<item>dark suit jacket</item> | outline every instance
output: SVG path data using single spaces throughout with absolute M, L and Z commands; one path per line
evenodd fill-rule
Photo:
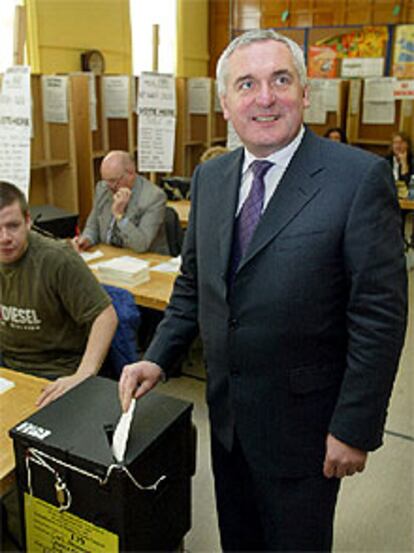
M 227 276 L 244 150 L 239 149 L 198 167 L 193 178 L 191 216 L 184 244 L 182 275 L 177 279 L 173 295 L 165 317 L 145 357 L 167 369 L 174 357 L 195 334 L 199 326 L 203 342 L 208 383 L 207 394 L 212 430 L 226 447 L 230 447 L 235 427 L 248 459 L 270 474 L 292 476 L 320 473 L 325 452 L 325 441 L 328 430 L 346 443 L 365 450 L 376 449 L 381 443 L 386 410 L 404 337 L 406 318 L 406 274 L 400 223 L 400 214 L 389 164 L 383 159 L 355 148 L 319 138 L 308 130 L 260 221 L 246 254 L 239 266 L 232 289 L 228 291 Z

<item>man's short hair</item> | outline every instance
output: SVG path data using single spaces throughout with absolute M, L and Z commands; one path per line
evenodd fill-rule
M 217 63 L 216 73 L 219 96 L 224 96 L 226 93 L 228 74 L 229 71 L 228 62 L 230 56 L 237 48 L 251 44 L 255 42 L 261 42 L 269 40 L 284 43 L 288 48 L 292 54 L 294 66 L 296 67 L 301 85 L 304 87 L 307 83 L 307 77 L 306 68 L 303 51 L 295 41 L 284 35 L 278 33 L 271 29 L 256 29 L 248 31 L 237 37 L 230 43 L 222 53 Z M 260 59 L 258 63 L 260 66 Z
M 11 205 L 16 202 L 18 202 L 20 206 L 22 212 L 25 217 L 29 214 L 29 209 L 27 201 L 24 195 L 19 188 L 12 184 L 8 182 L 4 181 L 0 181 L 0 210 Z

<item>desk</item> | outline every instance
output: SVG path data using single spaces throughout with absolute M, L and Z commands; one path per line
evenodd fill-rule
M 191 206 L 190 200 L 179 200 L 177 201 L 167 201 L 167 205 L 172 208 L 177 212 L 179 217 L 180 223 L 183 229 L 187 229 L 189 218 L 190 204 Z
M 107 284 L 125 288 L 133 294 L 136 304 L 153 309 L 163 311 L 166 307 L 169 301 L 174 283 L 177 273 L 165 273 L 150 271 L 150 281 L 136 286 L 129 286 L 97 277 L 100 282 Z M 109 259 L 121 256 L 130 256 L 149 261 L 150 267 L 169 260 L 172 257 L 153 253 L 138 253 L 126 248 L 119 248 L 104 244 L 99 244 L 89 251 L 99 250 L 105 255 L 90 262 L 92 264 Z
M 27 418 L 37 410 L 35 402 L 45 385 L 49 384 L 51 381 L 4 368 L 0 368 L 0 376 L 14 382 L 15 386 L 0 395 L 0 496 L 3 496 L 10 488 L 14 480 L 14 469 L 15 465 L 12 439 L 8 435 L 8 431 L 21 421 Z

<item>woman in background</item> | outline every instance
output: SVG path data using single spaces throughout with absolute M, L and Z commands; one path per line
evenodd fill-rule
M 390 152 L 387 158 L 392 167 L 395 181 L 403 181 L 408 185 L 411 175 L 414 170 L 414 162 L 412 154 L 411 138 L 405 132 L 398 132 L 393 134 L 390 148 Z
M 325 132 L 324 137 L 338 142 L 347 143 L 347 138 L 345 133 L 342 129 L 338 127 L 334 127 L 329 129 Z

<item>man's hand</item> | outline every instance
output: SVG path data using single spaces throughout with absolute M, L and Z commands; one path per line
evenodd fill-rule
M 76 251 L 79 252 L 85 251 L 91 247 L 91 243 L 90 242 L 87 238 L 79 236 L 80 237 L 75 237 L 71 240 L 71 244 Z
M 335 438 L 332 434 L 328 434 L 326 442 L 326 453 L 324 463 L 323 472 L 325 477 L 330 478 L 334 477 L 341 478 L 352 475 L 356 472 L 362 472 L 365 467 L 367 459 L 367 452 L 361 450 L 348 445 Z
M 118 189 L 116 193 L 113 195 L 112 212 L 115 218 L 122 216 L 124 214 L 131 196 L 131 189 L 124 187 Z
M 37 400 L 36 404 L 39 408 L 44 406 L 55 400 L 87 378 L 87 375 L 78 375 L 76 373 L 70 376 L 58 378 L 57 380 L 46 386 Z
M 162 372 L 161 368 L 155 363 L 148 361 L 140 361 L 140 362 L 128 365 L 123 368 L 119 383 L 119 395 L 123 411 L 125 412 L 128 410 L 130 402 L 133 397 L 137 399 L 143 396 L 155 386 L 161 378 Z

